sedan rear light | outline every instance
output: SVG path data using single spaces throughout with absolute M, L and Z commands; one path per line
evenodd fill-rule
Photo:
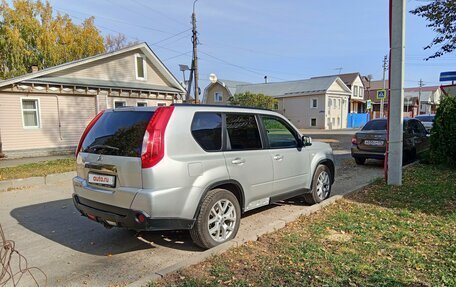
M 148 168 L 152 167 L 158 163 L 164 156 L 164 142 L 165 130 L 175 107 L 171 106 L 169 107 L 160 107 L 156 110 L 149 123 L 146 130 L 143 140 L 141 158 L 141 162 L 142 168 Z
M 103 110 L 96 115 L 87 126 L 83 133 L 81 137 L 77 148 L 75 153 L 75 157 L 77 157 L 82 147 L 82 145 L 87 135 L 91 129 L 103 114 L 104 112 L 104 110 Z
M 357 140 L 356 136 L 353 136 L 351 142 L 353 143 L 351 144 L 357 145 Z

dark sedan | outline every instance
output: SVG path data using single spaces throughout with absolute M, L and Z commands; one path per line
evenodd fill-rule
M 386 137 L 387 119 L 375 119 L 370 121 L 358 132 L 352 137 L 352 144 L 351 153 L 357 164 L 363 165 L 367 158 L 383 160 L 385 158 L 386 146 Z M 404 161 L 413 161 L 416 157 L 416 155 L 429 149 L 429 134 L 423 125 L 419 120 L 408 118 L 404 118 L 403 133 L 403 157 Z

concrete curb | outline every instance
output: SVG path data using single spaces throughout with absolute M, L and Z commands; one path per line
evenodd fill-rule
M 9 190 L 10 189 L 16 189 L 29 187 L 38 185 L 42 185 L 53 184 L 61 182 L 70 180 L 76 176 L 76 171 L 61 173 L 54 174 L 50 174 L 45 176 L 37 177 L 33 177 L 18 179 L 0 181 L 0 192 Z
M 237 247 L 249 241 L 257 241 L 260 236 L 274 232 L 286 226 L 286 224 L 296 221 L 301 216 L 307 216 L 339 201 L 349 195 L 360 191 L 373 182 L 373 181 L 368 182 L 368 183 L 360 185 L 343 195 L 336 195 L 329 198 L 321 203 L 306 207 L 301 210 L 280 218 L 261 228 L 254 230 L 250 233 L 238 238 L 237 238 L 213 248 L 194 255 L 187 260 L 171 265 L 144 277 L 125 286 L 128 287 L 141 287 L 146 286 L 151 282 L 158 280 L 168 274 L 172 273 L 189 266 L 197 264 L 212 256 L 224 253 L 224 252 L 233 247 Z

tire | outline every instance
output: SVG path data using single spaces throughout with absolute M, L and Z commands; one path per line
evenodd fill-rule
M 224 189 L 215 189 L 208 192 L 202 201 L 201 206 L 194 225 L 190 232 L 191 237 L 195 244 L 205 249 L 211 248 L 233 239 L 236 235 L 239 229 L 241 213 L 240 205 L 234 194 Z M 225 210 L 220 213 L 219 212 L 223 209 Z
M 355 161 L 357 165 L 364 165 L 366 161 L 366 158 L 362 157 L 354 157 Z
M 313 177 L 312 181 L 312 185 L 311 192 L 304 194 L 304 198 L 305 202 L 309 204 L 313 204 L 321 202 L 326 199 L 330 196 L 332 186 L 331 179 L 331 172 L 329 168 L 325 165 L 319 165 L 316 170 Z

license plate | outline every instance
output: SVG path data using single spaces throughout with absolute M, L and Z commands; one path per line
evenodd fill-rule
M 115 186 L 115 176 L 110 175 L 106 175 L 91 173 L 89 173 L 88 176 L 88 181 L 89 183 L 101 185 L 113 187 Z
M 384 141 L 376 140 L 365 140 L 364 143 L 365 145 L 378 146 L 382 146 L 384 143 Z

